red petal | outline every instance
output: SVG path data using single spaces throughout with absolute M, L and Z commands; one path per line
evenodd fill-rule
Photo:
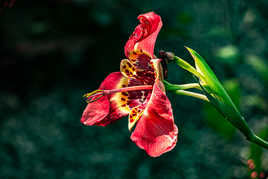
M 122 72 L 114 72 L 110 74 L 109 74 L 101 84 L 99 88 L 101 90 L 106 90 L 115 89 L 122 78 L 124 76 L 120 73 Z
M 84 125 L 94 125 L 102 121 L 109 113 L 110 107 L 110 103 L 107 96 L 105 96 L 103 97 L 97 101 L 93 102 L 94 103 L 89 103 L 84 111 L 82 116 L 81 121 Z
M 150 13 L 143 14 L 138 16 L 140 23 L 135 29 L 134 31 L 127 42 L 125 46 L 125 53 L 126 57 L 128 57 L 130 52 L 136 50 L 143 50 L 150 54 L 152 58 L 154 55 L 154 47 L 157 36 L 162 26 L 162 24 L 161 17 L 153 12 L 148 12 Z
M 131 136 L 131 140 L 136 143 L 136 145 L 145 150 L 150 156 L 155 157 L 159 156 L 162 154 L 171 150 L 175 147 L 177 140 L 178 129 L 174 122 L 171 105 L 165 93 L 161 90 L 164 86 L 158 79 L 155 83 L 153 91 L 150 100 L 147 105 L 145 110 L 134 131 Z
M 84 111 L 82 116 L 81 121 L 84 125 L 94 125 L 105 126 L 118 119 L 128 114 L 128 108 L 126 107 L 122 107 L 122 101 L 120 101 L 120 93 L 116 93 L 111 95 L 102 97 L 102 98 L 92 103 L 89 103 Z M 127 79 L 119 72 L 114 72 L 107 76 L 105 80 L 102 83 L 99 88 L 101 90 L 106 90 L 120 88 L 126 83 L 127 85 Z

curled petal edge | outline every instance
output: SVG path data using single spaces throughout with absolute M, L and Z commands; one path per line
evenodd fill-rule
M 161 17 L 153 12 L 149 12 L 149 13 L 142 14 L 138 16 L 138 20 L 140 21 L 140 24 L 136 27 L 134 31 L 131 35 L 124 48 L 126 57 L 129 57 L 130 52 L 133 51 L 143 50 L 150 54 L 151 58 L 155 57 L 154 56 L 154 48 L 156 39 L 158 34 L 161 29 L 162 25 L 162 22 Z
M 86 125 L 93 126 L 91 125 L 105 126 L 123 117 L 124 116 L 128 115 L 129 111 L 128 107 L 123 107 L 122 101 L 120 101 L 121 97 L 121 93 L 116 93 L 106 96 L 104 96 L 98 100 L 92 103 L 89 103 L 85 109 L 83 113 L 80 121 L 85 125 Z M 121 88 L 123 87 L 121 86 L 127 83 L 127 78 L 126 78 L 119 72 L 113 72 L 105 78 L 105 79 L 102 83 L 99 88 L 99 90 L 105 90 Z

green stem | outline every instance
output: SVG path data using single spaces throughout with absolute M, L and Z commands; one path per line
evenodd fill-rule
M 247 139 L 250 141 L 254 143 L 263 147 L 264 148 L 268 149 L 268 142 L 264 140 L 257 136 L 258 135 L 253 134 L 250 139 Z
M 255 134 L 249 127 L 245 119 L 244 118 L 236 108 L 235 109 L 231 107 L 231 108 L 227 106 L 223 107 L 219 101 L 207 93 L 206 90 L 203 89 L 203 90 L 210 101 L 210 103 L 214 105 L 214 106 L 220 114 L 224 117 L 236 128 L 245 136 L 247 140 L 256 144 L 263 147 L 264 148 L 268 149 L 268 142 L 262 139 Z M 225 109 L 225 111 L 221 110 L 224 109 Z
M 176 94 L 180 95 L 184 95 L 189 96 L 203 100 L 209 102 L 209 99 L 204 95 L 197 93 L 188 91 L 184 91 L 187 89 L 191 89 L 194 88 L 202 90 L 202 87 L 201 89 L 200 84 L 196 83 L 183 84 L 179 85 L 175 84 L 172 84 L 164 80 L 163 80 L 165 87 L 167 91 L 171 91 Z
M 201 90 L 199 83 L 187 83 L 189 84 L 185 84 L 177 85 L 182 89 L 180 90 L 191 89 L 193 88 Z
M 184 95 L 189 96 L 200 99 L 204 101 L 209 102 L 208 98 L 204 95 L 198 93 L 186 91 L 184 90 L 176 90 L 172 92 L 178 95 Z
M 167 91 L 182 90 L 191 89 L 193 88 L 201 90 L 203 89 L 201 88 L 199 83 L 195 83 L 181 84 L 180 85 L 176 84 L 172 84 L 168 82 L 165 80 L 163 80 L 163 81 L 165 85 L 165 87 Z
M 205 92 L 205 95 L 200 94 L 183 90 L 184 89 L 196 88 L 195 84 L 178 85 L 174 85 L 164 82 L 166 87 L 170 90 L 174 92 L 175 94 L 191 96 L 197 98 L 207 101 L 214 105 L 217 110 L 236 128 L 245 136 L 246 136 L 247 140 L 260 146 L 264 148 L 268 149 L 268 142 L 262 139 L 255 134 L 249 127 L 246 121 L 237 109 L 229 96 L 218 80 L 216 76 L 200 55 L 191 49 L 187 48 L 195 60 L 196 64 L 196 69 L 187 62 L 173 54 L 170 57 L 177 65 L 191 73 L 195 76 L 199 78 L 199 80 L 204 82 L 208 87 L 212 89 L 212 95 L 205 89 L 201 86 L 200 87 L 203 92 Z M 202 72 L 200 73 L 198 68 L 201 68 Z

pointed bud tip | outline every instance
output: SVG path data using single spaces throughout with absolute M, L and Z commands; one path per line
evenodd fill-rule
M 191 54 L 195 52 L 194 50 L 186 46 L 184 46 Z

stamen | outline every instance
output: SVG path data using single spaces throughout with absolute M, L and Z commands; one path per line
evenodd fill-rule
M 134 86 L 122 88 L 109 90 L 96 90 L 90 93 L 86 93 L 83 97 L 86 101 L 87 103 L 91 103 L 96 101 L 100 99 L 102 97 L 106 95 L 108 95 L 119 92 L 137 91 L 148 90 L 152 90 L 153 88 L 153 86 L 151 85 L 142 85 L 140 86 Z

